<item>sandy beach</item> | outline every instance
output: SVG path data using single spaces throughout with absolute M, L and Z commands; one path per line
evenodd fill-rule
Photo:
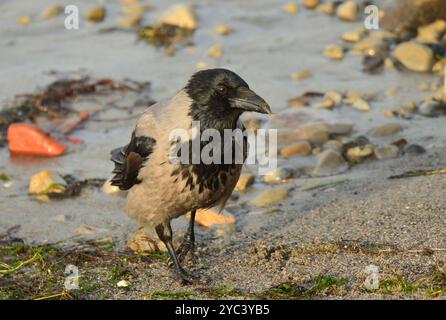
M 27 193 L 32 175 L 44 170 L 73 175 L 80 179 L 108 179 L 113 169 L 109 156 L 110 150 L 127 143 L 138 116 L 147 106 L 136 106 L 133 110 L 103 107 L 115 99 L 120 106 L 134 105 L 141 93 L 128 93 L 80 97 L 72 103 L 76 110 L 101 110 L 72 133 L 82 144 L 70 144 L 67 154 L 54 158 L 11 157 L 7 146 L 0 149 L 0 172 L 11 178 L 0 186 L 0 261 L 11 267 L 33 256 L 38 247 L 46 263 L 55 268 L 51 276 L 41 274 L 39 264 L 35 261 L 20 271 L 0 278 L 0 299 L 45 297 L 64 292 L 64 269 L 67 264 L 77 265 L 83 277 L 79 289 L 60 297 L 87 299 L 166 299 L 171 298 L 210 299 L 232 298 L 303 299 L 444 299 L 446 295 L 446 176 L 442 174 L 423 175 L 393 179 L 389 177 L 416 170 L 440 170 L 446 167 L 446 130 L 444 116 L 425 116 L 415 113 L 409 118 L 388 115 L 402 105 L 422 101 L 443 86 L 443 75 L 388 68 L 377 74 L 362 72 L 362 55 L 346 50 L 343 60 L 331 60 L 322 54 L 328 45 L 343 45 L 342 35 L 363 26 L 362 17 L 350 23 L 301 6 L 295 15 L 284 12 L 284 1 L 191 1 L 199 23 L 190 46 L 179 45 L 172 56 L 138 38 L 133 30 L 109 30 L 117 26 L 123 4 L 119 1 L 105 1 L 107 12 L 103 22 L 94 24 L 83 18 L 94 5 L 87 1 L 19 1 L 0 3 L 0 71 L 0 110 L 4 109 L 17 95 L 35 93 L 61 77 L 87 75 L 94 79 L 149 81 L 150 88 L 145 94 L 154 101 L 166 99 L 182 88 L 198 64 L 229 69 L 238 73 L 270 104 L 275 116 L 258 116 L 260 127 L 279 130 L 278 167 L 292 170 L 292 174 L 276 184 L 265 183 L 264 177 L 255 175 L 255 182 L 243 192 L 235 191 L 225 209 L 237 222 L 210 227 L 197 226 L 198 264 L 185 264 L 203 276 L 203 282 L 182 286 L 170 271 L 165 253 L 138 254 L 128 249 L 127 244 L 139 227 L 124 214 L 125 193 L 107 194 L 97 187 L 86 188 L 76 197 L 42 202 Z M 346 169 L 319 174 L 321 158 L 328 140 L 353 141 L 363 135 L 375 151 L 369 156 L 342 160 Z M 322 97 L 311 100 L 309 107 L 289 107 L 289 101 L 305 92 L 357 92 L 371 96 L 367 113 L 344 103 L 328 108 L 314 106 Z M 281 156 L 284 148 L 293 143 L 294 133 L 305 133 L 305 124 L 329 124 L 342 133 L 328 129 L 322 143 L 309 139 L 310 150 L 306 156 Z M 50 19 L 41 19 L 41 12 L 53 4 L 78 6 L 81 16 L 79 30 L 65 30 L 63 13 Z M 404 146 L 388 159 L 377 160 L 376 149 L 394 144 L 400 139 L 422 148 L 424 152 L 409 152 Z M 154 8 L 143 13 L 142 24 L 152 24 L 166 8 L 178 1 L 139 1 Z M 284 199 L 266 206 L 253 206 L 252 199 L 271 189 L 287 190 Z M 373 291 L 364 284 L 370 275 L 370 266 L 376 266 L 380 284 Z M 172 223 L 179 239 L 186 229 L 187 217 L 181 217 Z M 217 25 L 228 25 L 235 31 L 225 37 L 214 32 Z M 208 56 L 208 48 L 221 43 L 224 53 L 219 57 Z M 296 81 L 290 75 L 309 70 L 311 77 Z M 384 124 L 396 128 L 394 132 L 376 133 Z M 17 21 L 24 15 L 31 17 L 31 24 L 22 25 Z M 120 288 L 115 284 L 122 280 L 128 281 L 129 287 Z M 30 279 L 39 285 L 32 288 L 24 284 Z M 427 83 L 427 91 L 419 88 Z

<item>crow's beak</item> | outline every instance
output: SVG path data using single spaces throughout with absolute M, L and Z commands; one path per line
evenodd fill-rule
M 270 107 L 263 98 L 259 96 L 253 91 L 249 89 L 244 87 L 240 87 L 237 91 L 237 97 L 229 98 L 230 104 L 232 108 L 240 109 L 246 111 L 257 112 L 267 114 L 272 114 Z

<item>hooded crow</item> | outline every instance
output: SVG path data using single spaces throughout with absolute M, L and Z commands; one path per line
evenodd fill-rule
M 243 112 L 247 111 L 271 114 L 270 106 L 251 89 L 245 81 L 235 73 L 225 69 L 210 69 L 197 72 L 190 79 L 185 87 L 169 100 L 151 105 L 139 118 L 128 145 L 111 151 L 111 159 L 115 165 L 112 185 L 117 186 L 122 190 L 129 190 L 126 203 L 126 212 L 130 217 L 135 219 L 144 227 L 155 230 L 160 240 L 165 244 L 177 274 L 184 282 L 192 282 L 195 277 L 185 270 L 181 264 L 187 252 L 193 253 L 195 240 L 194 231 L 195 214 L 197 209 L 208 208 L 218 205 L 223 206 L 231 194 L 239 178 L 243 163 L 247 156 L 244 150 L 242 163 L 204 162 L 201 158 L 196 161 L 172 161 L 171 154 L 173 148 L 179 149 L 178 156 L 184 149 L 177 147 L 191 144 L 196 135 L 192 127 L 193 122 L 199 123 L 200 133 L 208 129 L 214 129 L 221 133 L 226 129 L 245 129 L 239 118 Z M 189 226 L 184 240 L 176 252 L 172 243 L 172 232 L 170 220 L 191 212 Z M 181 129 L 190 133 L 189 138 L 172 140 L 171 131 Z M 242 144 L 231 142 L 231 148 L 242 148 L 247 151 L 247 142 L 245 137 Z M 222 147 L 220 157 L 224 157 L 225 148 Z M 189 149 L 188 160 L 193 152 Z M 207 144 L 200 141 L 201 148 Z

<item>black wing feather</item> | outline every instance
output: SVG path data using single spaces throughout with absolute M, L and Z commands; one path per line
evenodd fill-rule
M 111 181 L 112 186 L 117 186 L 122 190 L 129 190 L 132 186 L 141 182 L 138 178 L 139 171 L 144 162 L 145 162 L 153 151 L 156 141 L 156 140 L 150 137 L 136 137 L 134 131 L 129 144 L 123 147 L 115 149 L 111 151 L 111 159 L 115 165 L 113 172 L 115 174 Z

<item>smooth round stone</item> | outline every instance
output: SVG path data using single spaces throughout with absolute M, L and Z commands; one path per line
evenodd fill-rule
M 438 116 L 446 113 L 446 104 L 438 101 L 425 101 L 418 106 L 418 111 L 421 115 L 429 117 L 436 117 Z
M 326 56 L 328 58 L 335 60 L 342 60 L 344 57 L 344 50 L 342 47 L 335 45 L 328 45 L 324 51 L 324 56 Z
M 406 146 L 403 150 L 403 154 L 405 155 L 414 156 L 418 155 L 423 154 L 426 152 L 425 148 L 419 145 L 415 144 L 413 144 Z
M 280 153 L 282 157 L 289 158 L 287 157 L 296 156 L 305 156 L 311 154 L 312 148 L 310 144 L 306 141 L 301 141 L 303 142 L 297 142 L 287 146 L 282 149 Z
M 336 140 L 328 140 L 323 146 L 323 150 L 330 150 L 334 151 L 339 152 L 342 150 L 342 143 Z
M 242 192 L 247 190 L 247 188 L 253 184 L 255 180 L 255 176 L 251 174 L 243 174 L 240 176 L 235 188 L 236 190 Z
M 288 179 L 293 177 L 294 173 L 293 169 L 289 168 L 277 168 L 277 169 L 270 172 L 264 176 L 264 182 L 267 183 L 279 183 L 283 182 Z
M 288 198 L 288 190 L 281 188 L 274 188 L 272 189 L 268 189 L 259 194 L 256 198 L 254 198 L 251 202 L 254 206 L 263 207 L 269 206 L 277 203 L 284 199 Z
M 396 158 L 400 155 L 399 154 L 400 151 L 398 147 L 394 145 L 389 145 L 387 146 L 386 146 L 375 148 L 374 152 L 375 156 L 378 160 L 382 160 Z
M 317 157 L 317 167 L 313 170 L 313 175 L 320 176 L 332 175 L 341 173 L 348 169 L 348 164 L 339 152 L 336 152 L 331 150 L 327 150 L 320 153 Z
M 350 21 L 354 21 L 357 19 L 358 13 L 358 4 L 353 0 L 349 0 L 347 1 L 346 1 L 340 5 L 338 7 L 336 12 L 337 16 L 343 20 Z
M 403 128 L 400 124 L 396 123 L 390 123 L 376 127 L 371 131 L 371 135 L 374 137 L 383 137 L 393 135 L 403 130 Z
M 346 155 L 349 160 L 354 162 L 362 160 L 370 156 L 374 153 L 374 149 L 373 145 L 369 144 L 368 144 L 364 146 L 359 146 L 348 149 Z
M 398 45 L 394 53 L 396 58 L 407 68 L 413 71 L 422 72 L 426 72 L 431 71 L 434 61 L 434 54 L 432 50 L 427 46 L 414 42 L 406 42 Z
M 320 4 L 320 0 L 303 0 L 303 5 L 308 9 L 314 9 Z

